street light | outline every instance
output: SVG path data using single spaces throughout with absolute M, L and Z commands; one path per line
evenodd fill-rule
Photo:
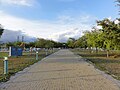
M 8 74 L 8 57 L 4 57 L 4 74 Z

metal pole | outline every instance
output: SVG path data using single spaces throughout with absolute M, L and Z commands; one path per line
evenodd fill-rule
M 19 42 L 19 36 L 17 36 L 17 42 Z
M 36 60 L 38 60 L 38 51 L 36 51 Z
M 4 74 L 8 74 L 8 58 L 6 57 L 4 57 Z
M 22 42 L 24 42 L 24 36 L 22 36 Z

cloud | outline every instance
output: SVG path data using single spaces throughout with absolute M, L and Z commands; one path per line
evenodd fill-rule
M 53 40 L 62 42 L 66 42 L 69 38 L 75 38 L 75 39 L 79 38 L 82 34 L 83 31 L 77 28 L 73 29 L 65 31 L 51 35 L 51 38 L 53 38 Z
M 16 17 L 8 14 L 2 11 L 0 13 L 0 24 L 2 24 L 3 25 L 5 29 L 9 29 L 15 31 L 21 30 L 23 32 L 29 36 L 40 38 L 51 39 L 57 41 L 62 41 L 62 42 L 67 40 L 70 37 L 77 38 L 81 36 L 83 31 L 88 30 L 90 30 L 94 20 L 96 19 L 95 17 L 88 15 L 80 16 L 76 17 L 66 16 L 62 15 L 58 17 L 56 21 L 51 21 L 35 20 L 29 20 L 22 18 Z
M 16 31 L 8 30 L 4 30 L 4 31 L 0 39 L 0 41 L 4 42 L 2 43 L 7 42 L 12 42 L 17 41 L 17 37 L 19 36 L 19 41 L 22 41 L 22 36 L 24 36 L 24 41 L 27 42 L 31 42 L 37 40 L 35 39 L 37 38 L 26 35 L 21 31 Z
M 74 38 L 77 39 L 82 36 L 84 31 L 86 31 L 86 30 L 91 30 L 91 27 L 88 25 L 89 26 L 81 25 L 80 27 L 76 28 L 74 26 L 73 28 L 70 28 L 67 30 L 56 33 L 55 33 L 49 36 L 49 38 L 53 39 L 54 41 L 59 41 L 59 42 L 66 42 L 69 38 Z M 83 30 L 82 28 L 84 28 Z M 77 26 L 76 26 L 77 27 Z
M 35 1 L 36 0 L 0 0 L 1 3 L 3 4 L 16 5 L 29 6 L 33 6 L 33 5 Z

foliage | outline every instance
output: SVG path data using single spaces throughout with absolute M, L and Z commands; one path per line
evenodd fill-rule
M 20 47 L 23 42 L 9 42 L 7 43 L 6 44 L 7 47 L 13 46 Z
M 19 47 L 23 45 L 24 43 L 24 47 L 27 48 L 33 47 L 40 48 L 63 48 L 67 47 L 67 44 L 65 43 L 56 42 L 52 40 L 47 40 L 42 38 L 38 38 L 36 41 L 32 42 L 25 42 L 27 43 L 23 42 L 10 42 L 6 43 L 7 48 L 8 47 L 11 46 L 15 46 Z
M 74 48 L 75 39 L 73 38 L 69 38 L 67 42 L 68 47 L 73 48 Z
M 115 21 L 110 21 L 109 19 L 105 19 L 101 21 L 96 22 L 98 23 L 97 24 L 102 26 L 103 29 L 99 30 L 103 32 L 103 36 L 102 36 L 104 39 L 104 44 L 106 48 L 106 49 L 110 50 L 111 49 L 120 49 L 119 47 L 120 45 L 119 40 L 120 42 L 120 27 L 119 23 L 115 23 Z M 120 20 L 118 19 L 117 19 L 118 21 Z
M 120 6 L 120 0 L 116 0 L 118 6 Z M 119 11 L 120 13 L 120 10 Z
M 69 44 L 68 46 L 73 48 L 74 47 L 87 48 L 87 47 L 91 49 L 92 48 L 96 48 L 96 52 L 98 49 L 98 48 L 105 49 L 108 51 L 107 54 L 108 57 L 108 54 L 109 50 L 120 50 L 120 20 L 118 17 L 117 19 L 113 21 L 108 19 L 105 19 L 97 21 L 97 26 L 100 26 L 101 28 L 94 27 L 91 31 L 88 31 L 84 32 L 84 35 L 74 42 L 74 41 L 70 39 L 69 41 L 68 39 L 68 44 Z
M 76 46 L 74 47 L 85 48 L 86 50 L 87 46 L 87 40 L 86 36 L 83 36 L 81 37 L 77 40 L 76 40 L 74 44 Z
M 41 38 L 37 38 L 39 39 L 35 42 L 35 46 L 41 48 L 53 48 L 55 44 L 54 41 L 50 40 L 46 40 Z
M 0 38 L 4 30 L 1 24 L 0 25 Z

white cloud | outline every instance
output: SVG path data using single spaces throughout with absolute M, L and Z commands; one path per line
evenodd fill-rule
M 0 0 L 1 3 L 4 4 L 17 5 L 28 6 L 32 6 L 35 1 L 36 0 Z
M 65 31 L 57 33 L 56 33 L 50 36 L 53 40 L 62 42 L 66 42 L 70 37 L 73 38 L 79 38 L 82 34 L 83 31 L 77 28 L 73 29 L 72 29 Z
M 92 29 L 91 28 L 92 21 L 93 19 L 94 21 L 95 17 L 89 16 L 90 15 L 75 17 L 67 16 L 63 16 L 59 17 L 59 19 L 55 21 L 41 21 L 29 20 L 13 16 L 9 15 L 4 12 L 1 11 L 0 14 L 0 24 L 2 24 L 6 30 L 7 29 L 8 29 L 16 31 L 20 30 L 26 34 L 30 36 L 42 38 L 48 39 L 52 39 L 58 41 L 65 41 L 70 37 L 77 38 L 81 36 L 83 31 L 88 30 Z M 92 17 L 92 20 L 91 19 Z

